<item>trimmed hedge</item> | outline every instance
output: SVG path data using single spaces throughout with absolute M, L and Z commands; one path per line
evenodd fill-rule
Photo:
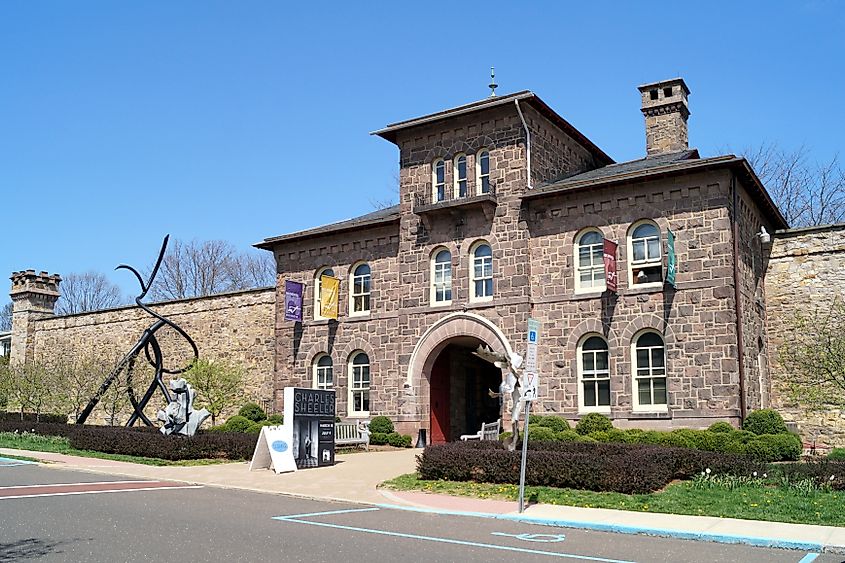
M 735 429 L 731 424 L 725 421 L 718 421 L 720 422 L 713 423 L 708 429 L 710 432 L 719 433 L 732 433 Z
M 66 424 L 68 420 L 68 416 L 60 414 L 46 413 L 41 413 L 39 416 L 34 413 L 23 413 L 23 419 L 20 412 L 8 412 L 0 411 L 0 421 L 37 422 L 55 424 Z
M 552 415 L 541 417 L 541 419 L 537 424 L 542 427 L 549 428 L 555 432 L 562 432 L 570 429 L 569 422 L 563 417 Z
M 252 422 L 260 422 L 266 419 L 267 416 L 263 409 L 256 403 L 251 402 L 242 406 L 237 415 L 247 419 Z
M 771 409 L 761 409 L 748 414 L 742 424 L 742 429 L 758 435 L 769 434 L 785 434 L 789 433 L 784 421 L 780 414 Z
M 375 445 L 388 445 L 405 448 L 411 447 L 411 441 L 412 439 L 410 435 L 402 435 L 395 432 L 386 433 L 384 432 L 372 432 L 370 436 L 370 444 Z
M 250 459 L 256 446 L 257 436 L 253 434 L 209 432 L 201 432 L 193 437 L 179 436 L 164 436 L 156 428 L 144 427 L 122 427 L 67 424 L 31 423 L 16 421 L 0 421 L 0 432 L 31 432 L 45 436 L 60 436 L 68 438 L 72 448 L 116 454 L 172 460 L 199 459 L 218 459 L 239 460 Z
M 222 430 L 225 432 L 247 432 L 255 421 L 252 420 L 242 415 L 235 415 L 228 419 L 224 425 Z
M 806 480 L 811 480 L 818 486 L 829 487 L 834 490 L 845 491 L 845 462 L 841 461 L 825 460 L 802 463 L 779 464 L 775 469 L 786 479 L 793 483 L 797 481 Z
M 762 468 L 744 457 L 685 449 L 630 445 L 550 442 L 529 442 L 526 483 L 530 485 L 598 491 L 611 491 L 629 494 L 653 492 L 662 488 L 674 479 L 688 479 L 708 468 L 719 473 L 745 475 Z M 509 452 L 498 442 L 481 441 L 428 446 L 418 458 L 418 471 L 422 479 L 431 480 L 437 479 L 516 484 L 519 477 L 520 451 Z

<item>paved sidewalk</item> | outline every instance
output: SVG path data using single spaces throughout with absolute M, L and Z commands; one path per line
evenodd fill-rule
M 765 546 L 845 553 L 845 528 L 696 516 L 688 516 L 537 504 L 529 507 L 520 515 L 515 502 L 479 499 L 415 492 L 376 490 L 381 482 L 415 470 L 415 456 L 421 451 L 414 449 L 337 455 L 336 466 L 276 475 L 270 470 L 249 471 L 248 462 L 186 467 L 160 467 L 58 454 L 0 448 L 0 455 L 17 455 L 35 458 L 59 467 L 148 479 L 181 481 L 204 485 L 376 505 L 402 509 L 506 519 L 566 527 L 653 535 Z

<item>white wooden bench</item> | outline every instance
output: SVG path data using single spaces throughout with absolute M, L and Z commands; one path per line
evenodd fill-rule
M 335 424 L 335 446 L 362 445 L 368 451 L 370 439 L 370 432 L 368 427 L 369 421 L 360 421 L 356 422 L 341 422 Z
M 475 434 L 463 435 L 459 438 L 463 441 L 474 440 L 498 440 L 500 432 L 500 420 L 495 421 L 497 422 L 483 424 L 481 430 Z

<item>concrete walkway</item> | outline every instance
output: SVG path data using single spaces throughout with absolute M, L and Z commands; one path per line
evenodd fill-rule
M 427 512 L 458 514 L 521 521 L 573 528 L 644 534 L 732 543 L 845 553 L 845 528 L 696 516 L 691 516 L 537 504 L 529 507 L 520 515 L 515 502 L 488 500 L 415 492 L 376 490 L 381 482 L 415 470 L 415 456 L 421 451 L 414 449 L 337 455 L 335 466 L 276 475 L 270 470 L 250 471 L 247 462 L 185 467 L 161 467 L 49 453 L 0 448 L 0 455 L 17 455 L 35 458 L 56 467 L 148 479 L 181 481 L 204 485 L 382 506 Z

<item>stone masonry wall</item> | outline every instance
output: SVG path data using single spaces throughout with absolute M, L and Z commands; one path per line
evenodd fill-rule
M 272 396 L 272 389 L 275 340 L 273 330 L 275 311 L 275 293 L 271 287 L 205 297 L 153 304 L 150 308 L 179 325 L 195 340 L 202 358 L 228 361 L 245 369 L 246 378 L 243 400 L 268 401 Z M 132 306 L 74 315 L 47 318 L 33 322 L 34 357 L 76 350 L 82 355 L 91 352 L 105 354 L 111 357 L 125 352 L 155 320 L 139 308 Z M 185 359 L 190 357 L 188 348 L 172 329 L 163 329 L 157 334 L 161 340 L 167 367 L 183 365 Z M 148 382 L 139 383 L 135 387 L 146 386 Z
M 738 382 L 729 201 L 729 171 L 681 176 L 670 179 L 590 190 L 535 200 L 530 204 L 532 315 L 543 323 L 540 357 L 542 410 L 578 418 L 578 385 L 576 359 L 577 342 L 592 332 L 604 336 L 609 346 L 611 381 L 611 416 L 618 426 L 657 427 L 704 427 L 718 419 L 738 419 Z M 659 225 L 664 246 L 667 228 L 675 232 L 678 262 L 677 291 L 666 285 L 650 289 L 631 287 L 629 280 L 627 235 L 632 224 L 641 219 L 652 219 Z M 631 345 L 639 330 L 650 328 L 664 336 L 667 355 L 669 403 L 667 413 L 640 413 L 632 411 L 632 390 Z M 619 275 L 619 294 L 575 293 L 574 244 L 576 236 L 587 227 L 598 227 L 606 238 L 618 241 L 617 264 Z
M 765 284 L 768 318 L 768 358 L 772 374 L 772 407 L 778 410 L 787 421 L 794 422 L 805 441 L 812 442 L 815 438 L 820 443 L 841 447 L 845 445 L 845 410 L 832 408 L 819 412 L 809 411 L 789 400 L 780 387 L 786 375 L 778 359 L 779 346 L 790 336 L 792 319 L 798 311 L 806 311 L 809 303 L 818 308 L 825 308 L 836 298 L 845 298 L 845 224 L 831 226 L 791 230 L 780 232 L 775 236 Z

